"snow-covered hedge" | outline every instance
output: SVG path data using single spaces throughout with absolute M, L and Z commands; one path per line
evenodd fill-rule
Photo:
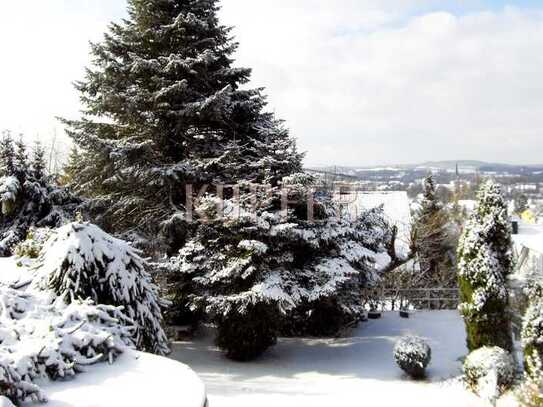
M 162 324 L 161 308 L 166 303 L 158 296 L 158 289 L 151 280 L 148 270 L 149 264 L 140 257 L 140 253 L 126 242 L 113 237 L 93 224 L 75 222 L 57 229 L 46 243 L 37 262 L 38 275 L 32 284 L 34 288 L 52 290 L 68 304 L 77 300 L 90 298 L 96 303 L 123 307 L 124 312 L 135 324 L 134 340 L 138 349 L 159 354 L 169 353 L 168 342 Z
M 394 358 L 399 367 L 410 376 L 414 378 L 421 378 L 425 376 L 425 371 L 431 360 L 431 347 L 420 337 L 409 336 L 400 339 L 396 344 L 394 348 Z
M 466 382 L 471 389 L 477 393 L 480 397 L 490 401 L 494 401 L 512 384 L 515 377 L 515 366 L 513 358 L 510 353 L 505 350 L 498 347 L 483 347 L 470 353 L 466 359 L 463 366 Z
M 484 346 L 498 346 L 509 351 L 512 351 L 512 339 L 510 319 L 508 311 L 508 303 L 509 297 L 506 283 L 506 279 L 512 268 L 512 246 L 510 225 L 507 205 L 504 200 L 499 185 L 488 180 L 481 188 L 478 194 L 478 200 L 477 207 L 472 216 L 467 222 L 460 240 L 458 254 L 459 261 L 458 270 L 461 301 L 459 308 L 466 325 L 468 348 L 472 351 Z
M 111 362 L 128 347 L 133 346 L 133 327 L 130 320 L 122 313 L 121 308 L 104 305 L 95 306 L 89 301 L 75 301 L 69 305 L 60 300 L 52 301 L 50 294 L 30 291 L 23 292 L 0 286 L 0 393 L 15 402 L 27 400 L 46 401 L 46 396 L 35 382 L 41 379 L 48 378 L 53 380 L 67 378 L 83 370 L 86 366 L 103 361 Z
M 522 339 L 522 344 L 524 348 L 525 360 L 525 365 L 527 373 L 530 374 L 528 360 L 531 358 L 535 358 L 539 359 L 543 354 L 543 287 L 540 285 L 536 285 L 528 288 L 529 305 L 524 315 L 521 335 Z
M 543 364 L 541 356 L 538 351 L 534 351 L 531 356 L 527 356 L 525 362 L 526 374 L 523 381 L 520 386 L 516 389 L 515 394 L 521 407 L 539 407 L 543 406 Z

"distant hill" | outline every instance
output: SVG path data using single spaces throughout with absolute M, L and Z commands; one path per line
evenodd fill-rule
M 432 161 L 416 164 L 404 164 L 396 165 L 355 167 L 353 166 L 333 166 L 309 167 L 312 169 L 325 171 L 333 173 L 338 173 L 352 175 L 368 172 L 380 172 L 384 173 L 389 172 L 397 172 L 409 170 L 414 171 L 442 170 L 443 171 L 455 171 L 457 165 L 461 172 L 501 173 L 522 174 L 530 174 L 536 172 L 543 172 L 543 164 L 539 165 L 520 165 L 488 162 L 473 160 L 460 160 L 456 161 L 450 160 L 445 161 Z

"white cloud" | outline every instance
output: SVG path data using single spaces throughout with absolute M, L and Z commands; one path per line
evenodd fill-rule
M 543 88 L 543 14 L 514 8 L 489 11 L 467 11 L 466 5 L 483 4 L 483 0 L 457 1 L 413 0 L 223 0 L 222 18 L 226 24 L 236 26 L 234 34 L 240 43 L 238 64 L 254 68 L 253 86 L 267 86 L 271 107 L 284 119 L 303 150 L 308 150 L 308 163 L 331 163 L 359 165 L 377 163 L 413 162 L 434 159 L 476 158 L 492 161 L 541 162 L 538 145 L 543 129 L 543 105 L 540 101 Z M 56 124 L 54 116 L 74 116 L 79 108 L 78 98 L 70 83 L 82 77 L 83 68 L 89 61 L 87 41 L 98 39 L 110 20 L 118 20 L 126 6 L 124 0 L 30 0 L 24 1 L 4 0 L 0 5 L 0 127 L 35 134 L 49 135 Z M 461 15 L 429 10 L 443 10 L 452 4 L 464 9 Z
M 543 14 L 510 8 L 492 12 L 477 12 L 458 17 L 446 12 L 437 12 L 411 17 L 382 9 L 372 14 L 367 4 L 353 1 L 326 2 L 313 7 L 314 1 L 302 0 L 292 12 L 266 1 L 252 2 L 255 8 L 245 13 L 240 2 L 225 0 L 223 13 L 226 22 L 236 26 L 235 32 L 240 42 L 239 63 L 254 67 L 253 84 L 267 86 L 271 106 L 288 122 L 302 149 L 308 150 L 308 163 L 339 163 L 356 165 L 377 163 L 414 162 L 432 159 L 457 159 L 464 158 L 524 162 L 543 162 L 537 147 L 543 131 L 543 104 L 539 103 L 543 82 L 541 74 L 543 67 Z M 267 16 L 256 19 L 254 15 Z
M 28 138 L 35 138 L 38 134 L 41 139 L 50 138 L 55 128 L 62 129 L 54 117 L 63 115 L 72 116 L 78 113 L 79 107 L 78 97 L 73 88 L 72 82 L 82 78 L 84 66 L 88 64 L 89 41 L 99 39 L 111 18 L 119 15 L 124 8 L 124 4 L 112 5 L 109 0 L 85 0 L 76 2 L 68 0 L 49 0 L 9 1 L 5 0 L 0 2 L 0 114 L 0 129 L 8 128 L 16 132 L 25 132 Z

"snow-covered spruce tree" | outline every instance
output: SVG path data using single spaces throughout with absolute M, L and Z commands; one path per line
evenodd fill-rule
M 15 163 L 14 165 L 15 154 L 12 137 L 10 131 L 4 131 L 0 140 L 0 175 L 4 177 L 14 175 L 15 171 Z
M 211 196 L 202 200 L 196 211 L 201 223 L 195 235 L 172 261 L 169 278 L 171 299 L 175 307 L 181 307 L 203 315 L 218 326 L 217 344 L 233 359 L 246 360 L 254 358 L 275 342 L 278 333 L 285 319 L 290 323 L 299 310 L 306 312 L 306 319 L 316 318 L 324 319 L 334 324 L 343 324 L 360 319 L 363 312 L 361 288 L 376 281 L 388 258 L 384 243 L 390 236 L 390 229 L 382 227 L 385 223 L 378 209 L 364 215 L 355 223 L 339 216 L 335 209 L 319 201 L 314 202 L 310 176 L 294 175 L 284 180 L 289 189 L 288 200 L 291 204 L 287 212 L 281 209 L 287 195 L 280 189 L 260 189 L 241 195 L 241 199 L 221 199 Z M 325 326 L 323 322 L 313 321 L 314 326 Z M 322 312 L 312 313 L 316 309 Z
M 467 223 L 460 240 L 458 254 L 459 261 L 458 271 L 461 301 L 459 309 L 464 318 L 467 332 L 467 342 L 469 350 L 472 351 L 484 346 L 490 347 L 495 346 L 512 351 L 512 338 L 508 305 L 508 291 L 506 287 L 506 277 L 511 271 L 512 263 L 511 236 L 509 219 L 506 204 L 501 193 L 501 188 L 492 181 L 486 181 L 479 190 L 477 208 Z
M 14 247 L 20 242 L 24 240 L 31 227 L 57 227 L 63 224 L 72 217 L 80 201 L 65 189 L 57 187 L 53 179 L 45 177 L 43 173 L 43 156 L 40 146 L 35 146 L 31 163 L 28 162 L 28 153 L 22 140 L 17 141 L 15 149 L 11 136 L 7 133 L 0 144 L 1 167 L 0 171 L 3 175 L 0 179 L 0 201 L 2 208 L 2 213 L 0 217 L 0 256 L 9 256 L 13 254 Z
M 93 64 L 83 81 L 76 84 L 84 105 L 84 117 L 79 120 L 65 120 L 69 133 L 80 150 L 82 163 L 74 180 L 77 190 L 90 196 L 90 207 L 99 217 L 99 223 L 112 232 L 135 228 L 154 236 L 161 222 L 170 220 L 173 214 L 172 205 L 185 205 L 186 184 L 193 184 L 196 192 L 202 184 L 221 182 L 231 184 L 244 180 L 274 184 L 284 176 L 300 169 L 302 156 L 296 152 L 295 143 L 281 123 L 271 114 L 265 112 L 266 102 L 261 89 L 248 89 L 250 69 L 234 67 L 232 57 L 237 47 L 231 36 L 231 29 L 220 24 L 217 16 L 218 0 L 128 0 L 128 19 L 111 25 L 103 41 L 92 46 Z
M 89 298 L 96 303 L 123 307 L 123 312 L 133 321 L 136 328 L 134 340 L 138 349 L 159 354 L 167 354 L 169 351 L 167 338 L 162 328 L 162 320 L 161 307 L 166 304 L 159 298 L 158 289 L 153 283 L 147 270 L 148 266 L 147 262 L 141 258 L 139 252 L 124 241 L 112 237 L 93 224 L 74 222 L 57 229 L 43 248 L 37 263 L 38 275 L 32 285 L 39 289 L 51 289 L 68 303 Z
M 415 245 L 420 266 L 419 287 L 438 288 L 448 288 L 455 287 L 457 282 L 454 264 L 454 246 L 450 234 L 449 215 L 437 197 L 435 183 L 431 174 L 424 180 L 423 191 L 423 198 L 420 204 L 420 208 L 415 218 L 414 231 Z
M 41 143 L 38 141 L 34 143 L 34 147 L 32 151 L 32 155 L 30 165 L 32 175 L 33 179 L 39 182 L 44 181 L 45 177 L 46 164 L 45 161 L 45 151 Z

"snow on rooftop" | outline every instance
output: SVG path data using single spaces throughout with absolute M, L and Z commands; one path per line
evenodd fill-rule
M 106 407 L 119 406 L 142 407 L 158 406 L 163 407 L 203 407 L 206 399 L 206 393 L 205 386 L 196 374 L 186 365 L 166 358 L 140 352 L 130 351 L 119 357 L 117 361 L 111 365 L 103 363 L 89 368 L 88 372 L 79 375 L 75 380 L 51 382 L 43 386 L 48 398 L 47 407 Z M 33 407 L 36 403 L 23 403 L 22 407 Z
M 514 244 L 518 248 L 524 247 L 539 253 L 543 255 L 543 225 L 539 224 L 532 224 L 519 223 L 519 233 L 512 236 Z

